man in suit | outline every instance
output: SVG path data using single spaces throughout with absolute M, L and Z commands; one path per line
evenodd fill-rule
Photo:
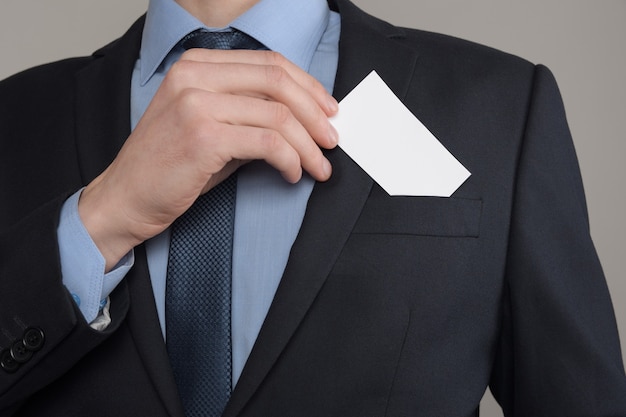
M 237 170 L 238 185 L 233 254 L 233 391 L 223 413 L 227 416 L 474 416 L 488 383 L 508 416 L 626 416 L 626 381 L 610 299 L 589 234 L 581 181 L 558 90 L 549 70 L 491 49 L 439 35 L 394 27 L 363 13 L 348 1 L 249 1 L 153 0 L 147 13 L 123 37 L 88 57 L 68 60 L 29 70 L 0 83 L 0 416 L 184 416 L 184 411 L 165 343 L 163 247 L 167 248 L 169 227 L 196 199 Z M 450 198 L 389 196 L 339 148 L 328 118 L 338 110 L 335 99 L 341 99 L 374 68 L 399 98 L 473 174 Z M 179 42 L 199 27 L 233 27 L 254 37 L 268 49 L 281 52 L 182 50 Z M 269 229 L 287 230 L 269 245 L 258 237 Z M 273 220 L 263 227 L 266 209 L 270 216 L 296 213 L 290 221 Z M 266 191 L 287 207 L 267 210 Z M 310 45 L 309 54 L 300 58 L 288 45 Z M 267 36 L 262 22 L 270 22 L 282 37 Z M 256 207 L 261 215 L 239 213 L 240 207 Z M 97 251 L 95 264 L 82 254 Z M 297 42 L 296 27 L 308 34 Z

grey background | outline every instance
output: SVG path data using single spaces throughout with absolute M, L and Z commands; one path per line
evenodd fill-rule
M 525 57 L 531 61 L 548 65 L 559 81 L 582 170 L 589 208 L 592 235 L 603 264 L 614 303 L 622 340 L 622 350 L 626 355 L 626 288 L 622 260 L 626 255 L 626 201 L 624 181 L 626 177 L 626 135 L 623 130 L 626 112 L 626 0 L 527 0 L 520 2 L 505 0 L 354 0 L 360 7 L 395 24 L 441 32 L 472 40 Z M 70 56 L 87 54 L 121 34 L 146 9 L 147 0 L 3 0 L 0 9 L 0 78 L 34 65 Z M 503 415 L 488 394 L 483 402 L 482 416 L 494 417 Z

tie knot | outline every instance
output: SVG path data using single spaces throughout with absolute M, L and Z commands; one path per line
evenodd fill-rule
M 198 48 L 211 49 L 220 49 L 224 50 L 231 49 L 267 49 L 258 41 L 244 33 L 236 29 L 226 32 L 212 32 L 202 29 L 193 32 L 186 36 L 181 42 L 184 49 Z

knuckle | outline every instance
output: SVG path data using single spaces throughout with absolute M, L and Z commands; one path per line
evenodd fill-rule
M 191 115 L 195 114 L 202 104 L 203 98 L 201 92 L 196 89 L 190 88 L 182 89 L 178 95 L 177 104 L 177 108 L 180 115 Z
M 285 105 L 281 103 L 273 103 L 272 108 L 273 114 L 273 118 L 274 122 L 278 125 L 284 125 L 289 123 L 292 118 L 292 114 L 289 108 Z
M 268 65 L 279 66 L 283 66 L 285 59 L 283 55 L 277 52 L 273 51 L 265 51 L 267 62 Z
M 185 61 L 189 60 L 193 61 L 198 60 L 204 55 L 208 52 L 204 49 L 195 48 L 191 48 L 193 49 L 186 50 L 181 56 L 180 62 L 181 61 Z
M 279 136 L 277 132 L 271 129 L 263 129 L 260 137 L 263 148 L 264 148 L 272 152 L 276 151 L 280 146 L 280 141 Z
M 180 60 L 174 63 L 168 72 L 163 82 L 163 83 L 176 90 L 182 89 L 185 84 L 190 80 L 193 69 L 193 63 L 190 61 L 182 61 Z
M 177 99 L 175 107 L 176 117 L 177 122 L 184 131 L 184 138 L 190 142 L 205 141 L 215 136 L 219 137 L 221 124 L 213 117 L 206 104 L 210 99 L 207 93 L 198 89 L 188 88 L 181 91 Z
M 192 64 L 192 62 L 188 60 L 179 60 L 173 64 L 168 73 L 168 77 L 181 77 L 189 74 Z
M 278 88 L 283 85 L 287 76 L 287 71 L 278 65 L 268 65 L 266 68 L 266 81 L 268 85 Z

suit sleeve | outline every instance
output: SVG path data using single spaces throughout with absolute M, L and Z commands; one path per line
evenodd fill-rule
M 61 271 L 56 232 L 63 197 L 44 205 L 9 228 L 0 232 L 0 347 L 1 353 L 0 366 L 0 415 L 11 415 L 11 410 L 17 409 L 19 404 L 41 388 L 59 378 L 87 353 L 108 338 L 118 327 L 128 308 L 128 298 L 122 287 L 115 294 L 112 312 L 113 323 L 106 331 L 100 332 L 91 328 L 82 315 L 71 296 L 62 283 Z
M 537 66 L 535 73 L 532 96 L 518 165 L 507 258 L 505 294 L 503 298 L 502 329 L 490 387 L 507 416 L 586 416 L 591 417 L 626 416 L 626 381 L 613 309 L 601 266 L 591 240 L 584 193 L 578 165 L 559 92 L 552 74 L 545 67 Z

